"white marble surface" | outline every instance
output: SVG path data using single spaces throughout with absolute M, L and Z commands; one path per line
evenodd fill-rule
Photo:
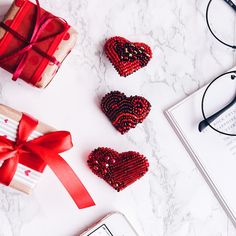
M 0 70 L 1 99 L 3 103 L 29 113 L 55 127 L 71 131 L 74 141 L 74 149 L 63 155 L 85 184 L 95 199 L 97 206 L 89 209 L 78 210 L 54 175 L 47 169 L 43 178 L 31 197 L 2 186 L 0 188 L 0 236 L 75 236 L 88 226 L 111 211 L 120 211 L 126 214 L 141 236 L 236 236 L 236 231 L 171 128 L 163 115 L 163 111 L 201 86 L 215 76 L 233 66 L 235 53 L 215 41 L 206 27 L 204 12 L 208 1 L 204 0 L 68 0 L 41 0 L 41 5 L 54 13 L 67 19 L 79 31 L 79 40 L 75 49 L 65 62 L 54 81 L 46 90 L 40 91 L 31 87 L 20 81 L 14 82 L 10 80 L 10 75 L 4 71 Z M 108 146 L 120 151 L 135 150 L 147 155 L 150 162 L 150 171 L 144 178 L 122 192 L 118 194 L 104 182 L 91 173 L 86 164 L 88 152 L 99 146 Z M 152 103 L 152 110 L 145 122 L 127 134 L 122 136 L 114 129 L 99 108 L 99 101 L 103 95 L 112 90 L 120 90 L 129 95 L 143 95 Z M 154 57 L 147 67 L 126 78 L 120 78 L 104 55 L 102 47 L 107 37 L 119 35 L 134 41 L 142 41 L 148 43 L 153 50 Z M 0 16 L 4 13 L 12 0 L 0 0 Z

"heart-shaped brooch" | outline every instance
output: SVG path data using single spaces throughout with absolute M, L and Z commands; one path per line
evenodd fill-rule
M 131 151 L 120 153 L 110 148 L 100 147 L 91 152 L 88 159 L 88 164 L 93 173 L 103 179 L 116 190 L 119 192 L 139 179 L 148 171 L 149 163 L 145 156 L 141 155 L 140 153 Z
M 149 102 L 143 97 L 139 96 L 135 96 L 127 97 L 125 94 L 118 91 L 112 91 L 104 96 L 102 99 L 101 104 L 101 108 L 116 129 L 122 134 L 128 132 L 131 128 L 135 128 L 138 123 L 142 123 L 149 113 L 151 108 L 151 106 Z
M 125 77 L 129 75 L 143 67 L 146 66 L 152 57 L 152 52 L 149 46 L 143 43 L 138 43 L 140 42 L 133 43 L 122 37 L 120 37 L 116 36 L 111 38 L 106 41 L 104 48 L 106 54 L 108 58 L 120 75 Z

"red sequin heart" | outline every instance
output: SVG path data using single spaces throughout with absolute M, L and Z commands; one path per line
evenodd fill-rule
M 139 179 L 148 171 L 149 164 L 146 158 L 142 155 L 137 152 L 130 151 L 121 153 L 120 154 L 114 150 L 109 148 L 100 147 L 94 150 L 89 156 L 88 160 L 88 164 L 94 174 L 95 174 L 106 181 L 109 184 L 116 190 L 119 192 Z
M 133 43 L 124 38 L 116 36 L 117 37 L 113 37 L 106 41 L 104 48 L 106 54 L 108 58 L 120 75 L 125 77 L 129 75 L 143 67 L 147 65 L 149 61 L 152 57 L 152 52 L 149 46 L 143 43 Z
M 142 123 L 149 113 L 151 108 L 151 106 L 149 102 L 143 97 L 139 96 L 135 96 L 127 97 L 125 94 L 118 91 L 112 91 L 104 96 L 101 102 L 101 108 L 102 110 L 106 115 L 112 123 L 115 128 L 122 134 L 128 132 L 131 128 L 135 128 L 138 123 Z

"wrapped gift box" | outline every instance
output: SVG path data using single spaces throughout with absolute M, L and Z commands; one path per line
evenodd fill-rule
M 40 171 L 37 171 L 20 163 L 17 165 L 17 170 L 9 186 L 25 193 L 30 194 L 38 182 L 46 166 L 45 164 L 40 167 Z M 16 140 L 17 131 L 20 119 L 23 114 L 13 109 L 3 105 L 0 105 L 0 135 L 8 138 L 9 140 L 14 141 Z M 29 140 L 32 140 L 47 133 L 55 131 L 55 129 L 41 122 L 40 121 L 37 127 L 32 133 L 29 137 Z M 0 168 L 2 165 L 4 161 L 0 161 Z
M 36 120 L 30 116 L 3 105 L 0 105 L 0 183 L 9 186 L 26 193 L 30 193 L 39 180 L 47 165 L 52 170 L 63 185 L 74 201 L 78 208 L 84 208 L 92 206 L 95 204 L 89 193 L 75 173 L 72 169 L 59 154 L 73 148 L 72 139 L 70 133 L 67 131 L 57 131 L 53 128 L 43 123 Z
M 13 74 L 13 79 L 15 80 L 19 77 L 28 83 L 32 84 L 37 87 L 42 88 L 46 87 L 51 81 L 56 74 L 62 62 L 70 52 L 76 43 L 77 37 L 77 32 L 62 19 L 54 16 L 50 13 L 46 11 L 37 4 L 35 4 L 27 0 L 15 0 L 6 15 L 0 26 L 0 66 L 6 70 Z M 26 53 L 22 50 L 31 44 L 32 48 L 27 48 Z

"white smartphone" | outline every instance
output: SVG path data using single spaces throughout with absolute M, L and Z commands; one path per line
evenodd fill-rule
M 80 235 L 81 236 L 139 236 L 135 230 L 127 219 L 122 213 L 116 212 L 110 214 L 101 220 L 96 224 Z

